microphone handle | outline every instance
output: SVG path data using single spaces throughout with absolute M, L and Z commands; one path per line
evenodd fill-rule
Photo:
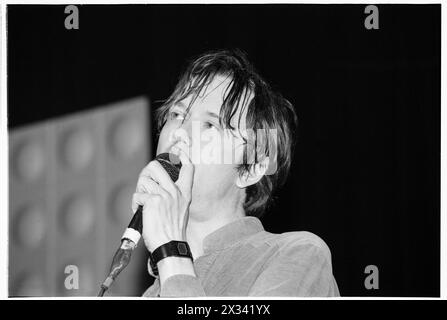
M 131 228 L 137 231 L 141 234 L 142 233 L 143 225 L 142 215 L 143 211 L 143 206 L 139 205 L 139 206 L 131 221 L 128 226 L 128 228 Z
M 126 240 L 130 240 L 131 241 L 136 245 L 139 241 L 141 237 L 143 226 L 143 206 L 139 205 L 139 206 L 127 228 L 124 233 L 121 239 L 122 241 Z

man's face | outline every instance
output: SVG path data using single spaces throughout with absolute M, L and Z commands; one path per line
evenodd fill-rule
M 188 97 L 171 107 L 168 113 L 167 120 L 161 131 L 157 148 L 157 154 L 168 152 L 174 153 L 177 147 L 187 150 L 189 156 L 195 167 L 195 171 L 190 211 L 193 216 L 195 212 L 206 212 L 226 200 L 237 199 L 243 191 L 236 184 L 238 173 L 236 169 L 238 164 L 242 162 L 244 149 L 244 140 L 237 128 L 245 129 L 245 114 L 242 115 L 240 123 L 238 121 L 242 109 L 240 105 L 231 121 L 232 126 L 236 129 L 231 131 L 227 128 L 222 128 L 219 122 L 219 115 L 225 92 L 231 80 L 222 76 L 216 76 L 213 80 L 196 99 L 186 115 L 186 109 L 193 97 Z M 196 219 L 206 219 L 206 216 L 195 216 Z M 184 143 L 189 140 L 189 147 Z

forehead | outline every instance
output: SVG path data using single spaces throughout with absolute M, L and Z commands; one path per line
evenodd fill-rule
M 225 98 L 231 88 L 231 79 L 232 78 L 220 75 L 216 75 L 202 90 L 198 95 L 196 99 L 191 106 L 190 113 L 195 114 L 200 114 L 210 112 L 219 115 Z M 243 98 L 241 98 L 236 107 L 236 110 L 231 120 L 231 125 L 238 128 L 238 123 L 239 117 L 241 121 L 239 125 L 239 129 L 245 127 L 245 119 L 247 111 L 247 106 L 243 107 Z M 178 103 L 188 107 L 194 95 L 190 95 Z M 253 96 L 251 92 L 246 102 L 246 106 L 250 102 Z

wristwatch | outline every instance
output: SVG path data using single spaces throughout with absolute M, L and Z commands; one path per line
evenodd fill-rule
M 190 248 L 187 242 L 183 241 L 177 241 L 173 240 L 156 248 L 152 253 L 149 253 L 150 264 L 154 275 L 158 276 L 158 270 L 157 265 L 159 261 L 167 257 L 174 256 L 179 257 L 190 258 L 193 262 L 192 252 L 191 254 Z

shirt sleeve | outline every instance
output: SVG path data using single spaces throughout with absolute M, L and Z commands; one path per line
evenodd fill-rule
M 329 249 L 321 239 L 321 243 L 301 243 L 296 241 L 292 241 L 279 250 L 278 254 L 267 264 L 255 281 L 249 292 L 249 296 L 277 296 L 322 297 L 340 296 L 336 282 L 332 274 L 331 258 Z
M 159 276 L 154 274 L 151 267 L 150 260 L 148 259 L 147 267 L 150 275 L 156 279 L 151 286 L 143 293 L 143 297 L 183 297 L 206 296 L 206 294 L 199 278 L 190 275 L 182 274 L 178 274 L 171 276 L 165 280 L 163 286 L 160 285 L 160 281 Z
M 160 293 L 160 297 L 185 297 L 206 296 L 204 289 L 199 279 L 199 278 L 190 275 L 182 274 L 177 274 L 170 277 L 166 279 L 164 283 L 161 287 Z

